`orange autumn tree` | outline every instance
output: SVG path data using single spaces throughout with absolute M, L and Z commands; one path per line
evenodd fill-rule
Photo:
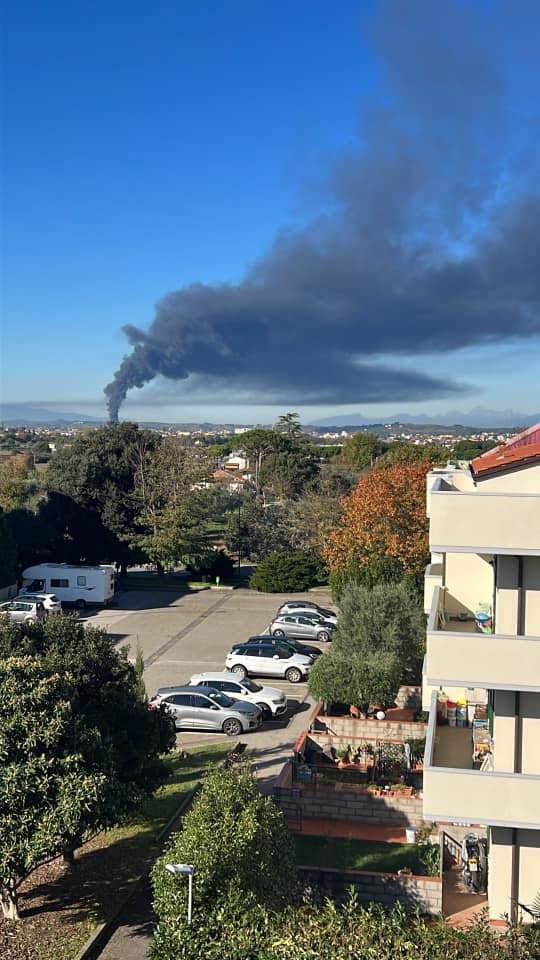
M 421 573 L 429 559 L 428 522 L 426 515 L 426 474 L 432 466 L 428 460 L 421 463 L 399 463 L 383 469 L 375 469 L 362 476 L 353 492 L 342 499 L 343 513 L 339 525 L 328 534 L 325 541 L 324 555 L 335 586 L 349 579 L 363 580 L 369 583 L 379 579 L 397 579 L 405 573 L 416 575 Z

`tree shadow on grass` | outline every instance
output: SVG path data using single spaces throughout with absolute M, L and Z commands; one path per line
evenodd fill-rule
M 148 870 L 161 851 L 164 841 L 158 842 L 157 835 L 179 806 L 183 797 L 177 793 L 173 799 L 167 791 L 173 786 L 185 786 L 185 795 L 205 774 L 204 764 L 220 759 L 220 753 L 210 750 L 197 752 L 196 758 L 186 758 L 185 767 L 178 765 L 166 786 L 154 797 L 146 801 L 138 816 L 124 825 L 100 835 L 77 851 L 73 868 L 65 869 L 59 859 L 37 870 L 21 888 L 20 899 L 21 916 L 28 918 L 58 913 L 60 924 L 74 925 L 91 919 L 95 924 L 105 922 L 114 915 L 119 905 L 135 889 L 135 880 Z

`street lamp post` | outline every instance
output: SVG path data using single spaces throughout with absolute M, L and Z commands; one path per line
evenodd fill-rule
M 164 868 L 174 875 L 188 875 L 188 924 L 191 924 L 192 920 L 193 885 L 193 877 L 195 870 L 195 866 L 191 864 L 178 863 L 180 864 L 166 864 Z
M 238 505 L 238 577 L 240 577 L 241 569 L 241 501 L 239 498 Z

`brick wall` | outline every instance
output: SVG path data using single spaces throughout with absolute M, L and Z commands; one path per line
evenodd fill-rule
M 442 914 L 442 883 L 440 877 L 421 877 L 382 873 L 372 873 L 300 866 L 298 870 L 299 878 L 303 885 L 312 888 L 323 897 L 341 902 L 348 900 L 348 888 L 353 886 L 357 894 L 360 903 L 365 904 L 375 901 L 390 907 L 397 902 L 403 903 L 406 908 L 411 910 L 418 909 L 424 914 L 435 916 Z
M 309 818 L 402 825 L 403 827 L 420 825 L 423 821 L 422 799 L 418 797 L 376 796 L 368 792 L 363 792 L 359 786 L 344 783 L 335 785 L 339 790 L 327 785 L 315 786 L 310 785 L 284 786 L 275 786 L 274 797 L 283 810 L 286 816 L 296 821 L 300 816 Z

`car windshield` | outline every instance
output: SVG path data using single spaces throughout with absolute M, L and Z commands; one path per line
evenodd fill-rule
M 258 684 L 249 678 L 244 678 L 241 682 L 241 684 L 244 688 L 253 693 L 258 692 L 263 688 Z
M 229 707 L 233 704 L 234 700 L 222 692 L 216 690 L 209 693 L 209 698 L 211 699 L 221 706 L 225 707 Z

